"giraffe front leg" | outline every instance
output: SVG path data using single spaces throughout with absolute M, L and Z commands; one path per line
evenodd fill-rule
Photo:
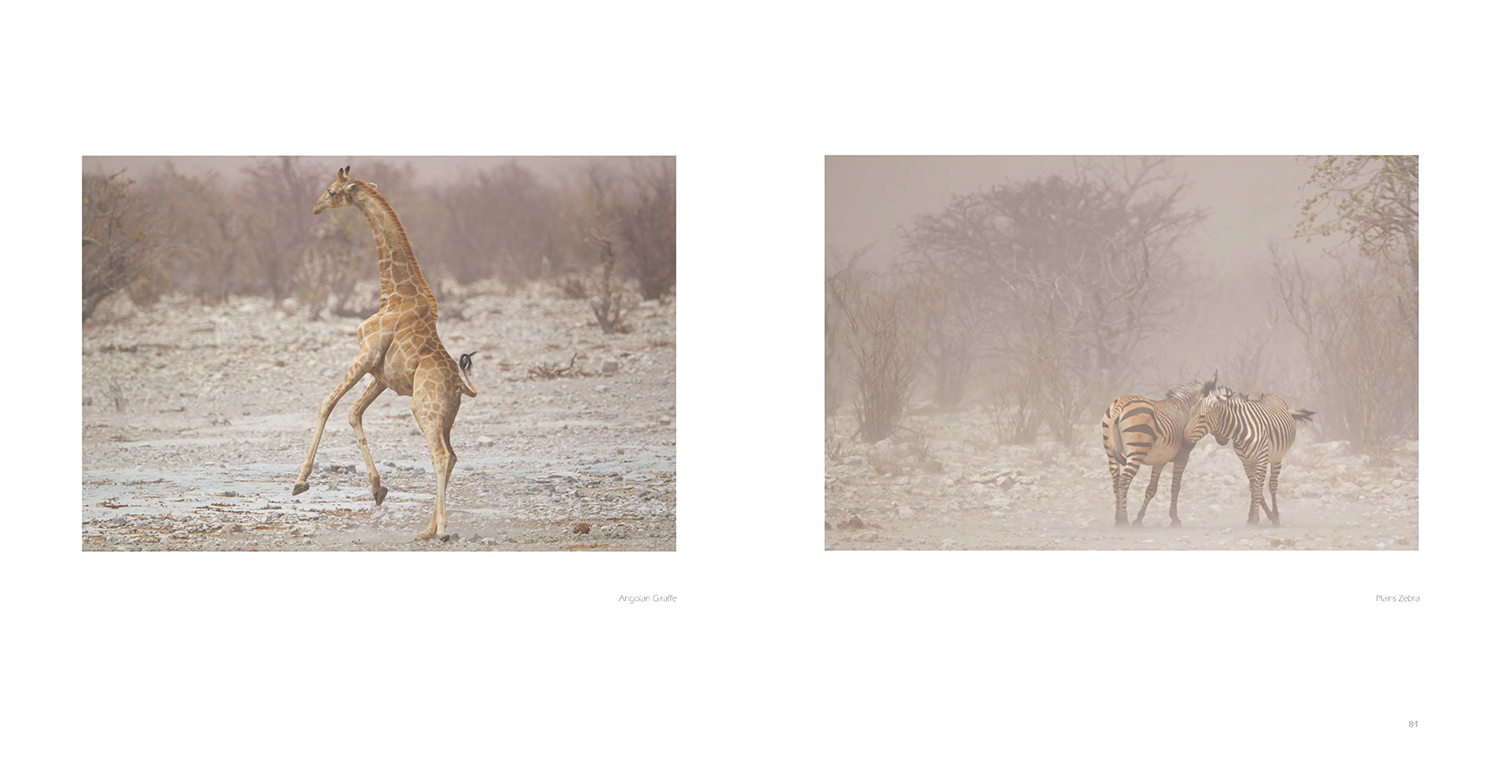
M 349 411 L 349 422 L 354 431 L 365 461 L 370 486 L 377 508 L 381 507 L 389 491 L 380 484 L 380 478 L 367 443 L 362 427 L 362 416 L 365 411 L 388 387 L 376 378 Z
M 320 409 L 318 422 L 311 445 L 292 491 L 293 496 L 306 492 L 309 487 L 307 480 L 312 471 L 315 457 L 327 420 L 333 409 L 342 398 L 363 376 L 370 369 L 372 362 L 363 351 L 356 362 L 351 366 L 342 382 L 325 400 Z

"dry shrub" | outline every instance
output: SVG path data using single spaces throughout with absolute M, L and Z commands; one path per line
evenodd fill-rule
M 123 178 L 123 171 L 113 174 L 97 172 L 83 174 L 82 202 L 82 320 L 86 322 L 105 299 L 120 291 L 129 289 L 133 300 L 146 304 L 153 303 L 170 284 L 160 266 L 161 242 L 158 213 L 131 179 Z
M 990 359 L 999 389 L 991 392 L 991 413 L 999 438 L 1030 443 L 1044 426 L 1060 441 L 1070 442 L 1101 397 L 1112 396 L 1138 371 L 1145 346 L 1170 334 L 1186 285 L 1186 264 L 1180 243 L 1207 217 L 1202 209 L 1180 207 L 1187 184 L 1171 175 L 1164 159 L 1149 158 L 1090 166 L 1073 174 L 1010 183 L 955 197 L 941 213 L 919 215 L 905 236 L 904 270 L 925 283 L 928 327 L 924 340 L 942 401 L 957 402 L 977 352 Z
M 194 293 L 206 302 L 223 302 L 230 294 L 260 294 L 279 303 L 290 298 L 316 313 L 326 306 L 337 313 L 359 314 L 369 307 L 363 298 L 377 278 L 376 255 L 366 222 L 356 210 L 311 216 L 311 205 L 333 177 L 334 168 L 296 157 L 260 158 L 232 176 L 187 177 L 168 161 L 138 185 L 122 176 L 84 173 L 84 309 L 90 314 L 105 297 L 131 287 L 133 299 L 146 304 L 171 291 Z M 675 287 L 675 163 L 670 157 L 593 164 L 558 183 L 514 161 L 467 172 L 441 181 L 418 182 L 414 166 L 379 160 L 355 161 L 353 175 L 376 184 L 396 210 L 430 281 L 440 272 L 464 284 L 497 277 L 510 292 L 531 281 L 558 279 L 564 271 L 589 270 L 597 257 L 591 231 L 602 224 L 612 229 L 619 258 L 612 274 L 619 285 L 630 279 L 646 300 L 670 295 Z M 594 286 L 584 277 L 563 281 L 563 296 L 585 300 Z
M 919 348 L 913 318 L 914 302 L 909 292 L 895 282 L 882 283 L 871 275 L 845 277 L 829 291 L 841 317 L 848 352 L 852 360 L 856 391 L 854 406 L 860 437 L 868 444 L 886 439 L 897 429 L 907 411 L 917 376 Z
M 557 289 L 565 299 L 579 300 L 588 298 L 587 284 L 585 280 L 580 274 L 567 274 L 556 280 Z
M 1400 290 L 1405 282 L 1372 261 L 1348 259 L 1325 261 L 1316 270 L 1272 244 L 1270 248 L 1278 296 L 1293 326 L 1300 332 L 1310 369 L 1309 378 L 1313 395 L 1307 405 L 1318 412 L 1319 427 L 1333 438 L 1348 439 L 1366 449 L 1382 446 L 1391 438 L 1416 438 L 1418 414 L 1418 346 L 1413 305 L 1406 306 Z

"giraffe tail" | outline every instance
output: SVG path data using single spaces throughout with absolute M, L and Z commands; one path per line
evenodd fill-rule
M 470 397 L 477 397 L 477 393 L 473 387 L 469 379 L 469 375 L 472 365 L 472 355 L 477 354 L 478 351 L 460 355 L 459 366 L 461 370 L 461 382 L 460 391 L 464 394 Z

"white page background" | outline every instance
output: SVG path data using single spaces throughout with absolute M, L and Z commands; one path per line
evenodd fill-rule
M 5 709 L 16 754 L 217 754 L 474 752 L 773 753 L 1478 753 L 1494 746 L 1496 465 L 1494 454 L 1495 192 L 1493 16 L 1367 3 L 1322 12 L 1298 3 L 1026 6 L 991 4 L 638 3 L 506 6 L 266 3 L 13 9 L 7 63 L 11 170 L 5 178 L 9 422 Z M 678 552 L 667 554 L 81 554 L 79 536 L 77 169 L 83 154 L 677 154 L 679 171 Z M 824 154 L 1295 154 L 1419 152 L 1426 203 L 1420 550 L 1400 553 L 823 552 L 820 364 Z M 619 594 L 676 594 L 677 603 L 624 604 Z M 1417 604 L 1375 603 L 1374 594 L 1420 594 Z

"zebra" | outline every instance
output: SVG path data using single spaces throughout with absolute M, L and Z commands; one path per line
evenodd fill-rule
M 1315 411 L 1290 409 L 1286 402 L 1276 395 L 1266 394 L 1245 395 L 1227 390 L 1205 397 L 1195 405 L 1186 433 L 1187 443 L 1195 443 L 1210 432 L 1221 446 L 1231 442 L 1249 480 L 1251 499 L 1247 525 L 1259 523 L 1260 513 L 1263 509 L 1273 525 L 1280 526 L 1277 499 L 1278 481 L 1283 458 L 1295 442 L 1297 423 L 1311 421 Z M 1268 469 L 1271 506 L 1266 508 L 1263 491 Z
M 1177 512 L 1177 501 L 1183 475 L 1193 444 L 1186 442 L 1182 432 L 1194 404 L 1213 393 L 1217 383 L 1217 372 L 1209 382 L 1187 382 L 1169 391 L 1166 399 L 1152 400 L 1136 396 L 1121 396 L 1112 403 L 1102 418 L 1103 446 L 1108 459 L 1115 497 L 1115 526 L 1120 527 L 1130 523 L 1126 504 L 1129 488 L 1142 463 L 1152 466 L 1152 473 L 1143 504 L 1132 525 L 1140 526 L 1149 503 L 1155 494 L 1162 469 L 1169 462 L 1173 463 L 1170 516 L 1173 528 L 1181 525 Z

